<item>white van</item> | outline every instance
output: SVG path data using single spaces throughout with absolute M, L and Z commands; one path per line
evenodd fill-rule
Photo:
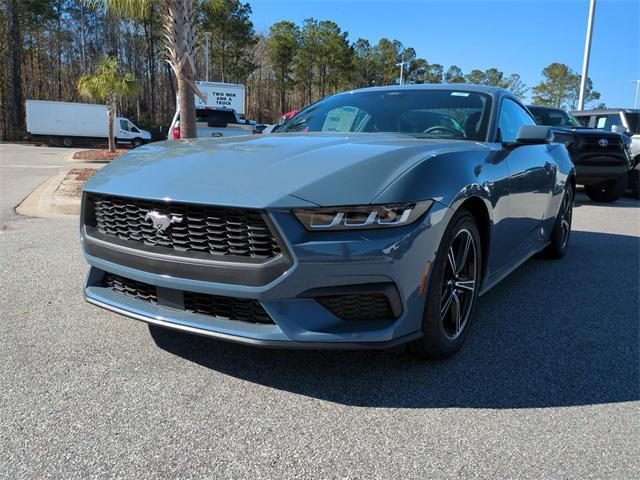
M 108 117 L 106 105 L 65 102 L 32 100 L 26 100 L 26 120 L 28 133 L 35 137 L 60 138 L 64 146 L 71 147 L 78 139 L 89 140 L 103 140 L 108 138 Z M 151 141 L 151 133 L 138 127 L 125 117 L 116 117 L 114 124 L 114 131 L 117 144 L 129 144 L 135 147 Z

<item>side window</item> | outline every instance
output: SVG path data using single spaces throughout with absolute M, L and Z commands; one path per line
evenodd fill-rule
M 535 125 L 535 122 L 531 116 L 519 105 L 515 102 L 507 98 L 503 100 L 500 112 L 498 127 L 499 129 L 499 141 L 506 142 L 512 142 L 516 141 L 518 132 L 521 126 L 526 125 Z
M 129 131 L 128 122 L 127 120 L 120 120 L 120 129 L 125 131 Z
M 207 119 L 208 124 L 210 127 L 213 126 L 221 126 L 227 123 L 227 119 L 225 117 L 224 112 L 214 111 L 212 111 L 209 115 Z
M 204 109 L 196 109 L 196 123 L 206 123 L 207 127 L 216 128 L 221 128 L 225 126 L 229 123 L 235 123 L 235 116 L 233 112 L 229 111 Z
M 636 111 L 634 112 L 630 112 L 626 111 L 625 116 L 627 121 L 627 125 L 632 134 L 636 135 L 640 134 L 640 112 Z
M 575 116 L 575 118 L 579 121 L 581 125 L 585 127 L 589 127 L 590 119 L 592 117 L 588 116 Z
M 236 122 L 236 118 L 233 112 L 229 111 L 224 111 L 223 114 L 223 121 L 227 123 L 230 123 L 235 124 Z
M 620 115 L 616 113 L 617 114 L 612 114 L 602 115 L 598 116 L 596 122 L 596 128 L 601 129 L 607 130 L 611 130 L 614 125 L 622 125 L 623 123 Z

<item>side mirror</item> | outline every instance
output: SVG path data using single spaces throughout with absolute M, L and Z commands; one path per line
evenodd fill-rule
M 517 135 L 516 142 L 519 145 L 527 145 L 548 144 L 554 141 L 554 135 L 552 130 L 549 126 L 528 125 L 520 127 Z

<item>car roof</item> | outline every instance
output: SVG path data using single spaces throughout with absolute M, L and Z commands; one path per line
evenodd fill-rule
M 436 90 L 459 91 L 466 91 L 483 93 L 495 96 L 514 96 L 507 90 L 497 87 L 473 84 L 457 83 L 449 84 L 443 83 L 445 84 L 410 84 L 386 86 L 379 86 L 356 89 L 342 93 L 377 91 L 417 90 Z
M 618 113 L 622 111 L 629 113 L 640 113 L 640 109 L 620 108 L 607 108 L 605 109 L 594 109 L 590 110 L 574 111 L 570 112 L 573 116 L 586 115 L 592 115 L 607 114 Z

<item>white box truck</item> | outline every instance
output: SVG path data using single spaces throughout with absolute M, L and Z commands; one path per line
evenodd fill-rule
M 26 117 L 27 131 L 34 137 L 60 138 L 64 146 L 70 147 L 79 140 L 103 140 L 108 138 L 108 118 L 106 105 L 34 100 L 26 100 Z M 140 129 L 128 119 L 123 117 L 116 117 L 114 127 L 116 143 L 121 144 L 131 144 L 134 148 L 152 140 L 150 132 Z
M 245 99 L 246 89 L 244 85 L 214 82 L 196 81 L 195 84 L 204 95 L 205 101 L 196 95 L 195 97 L 196 103 L 196 108 L 205 107 L 215 107 L 235 110 L 238 114 L 243 115 L 245 112 Z

